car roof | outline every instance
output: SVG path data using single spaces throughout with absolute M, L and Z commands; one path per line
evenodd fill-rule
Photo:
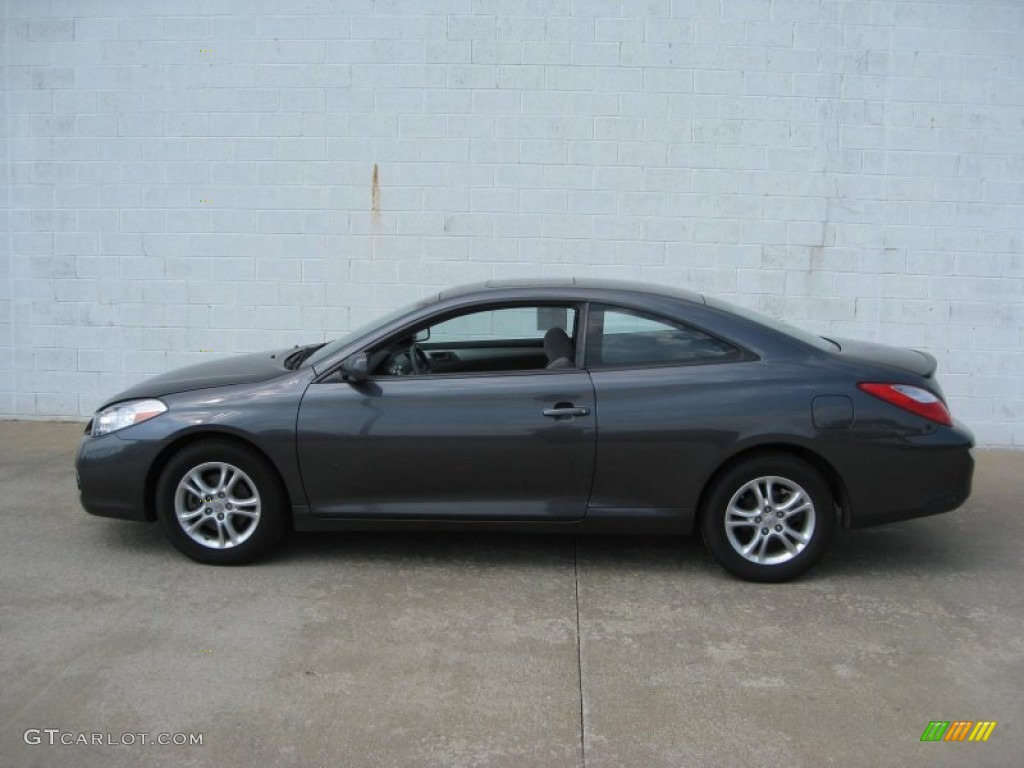
M 615 292 L 659 296 L 701 304 L 706 304 L 702 294 L 684 289 L 633 281 L 605 279 L 571 278 L 537 279 L 520 279 L 494 280 L 449 288 L 437 295 L 437 301 L 445 301 L 458 298 L 491 293 L 498 294 L 506 294 L 517 291 L 522 292 L 524 299 L 559 291 L 585 292 L 592 291 L 604 293 Z

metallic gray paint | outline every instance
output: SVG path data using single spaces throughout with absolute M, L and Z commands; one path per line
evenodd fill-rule
M 922 386 L 939 393 L 932 357 L 914 351 L 843 341 L 843 352 L 826 352 L 703 302 L 698 295 L 603 281 L 488 285 L 446 291 L 433 302 L 353 341 L 315 365 L 286 371 L 282 353 L 249 355 L 206 363 L 155 377 L 108 401 L 160 396 L 169 407 L 167 414 L 103 437 L 83 436 L 77 463 L 83 507 L 93 514 L 139 520 L 152 519 L 152 488 L 164 462 L 184 443 L 211 435 L 230 436 L 261 451 L 276 468 L 289 496 L 294 527 L 301 530 L 497 527 L 525 530 L 684 531 L 691 529 L 704 491 L 717 472 L 741 455 L 769 448 L 790 450 L 813 462 L 831 484 L 849 526 L 869 525 L 944 511 L 962 504 L 970 492 L 973 436 L 962 424 L 944 427 L 893 407 L 858 390 L 857 381 L 883 380 Z M 742 360 L 709 364 L 372 378 L 362 383 L 341 382 L 337 367 L 350 355 L 392 335 L 465 309 L 513 301 L 599 302 L 665 315 L 726 339 L 746 352 Z M 555 420 L 542 411 L 564 403 L 588 408 L 589 414 Z M 853 419 L 835 420 L 834 406 L 848 401 Z M 832 404 L 826 418 L 814 403 Z
M 209 361 L 177 369 L 148 379 L 120 393 L 105 404 L 137 398 L 158 398 L 168 395 L 199 389 L 240 384 L 252 384 L 279 376 L 284 369 L 281 362 L 290 351 L 286 349 L 274 352 L 249 354 Z
M 491 375 L 408 376 L 381 378 L 359 384 L 320 382 L 309 387 L 303 399 L 296 432 L 299 458 L 312 513 L 327 516 L 393 518 L 583 520 L 592 484 L 596 438 L 593 385 L 586 370 L 560 370 Z M 590 409 L 590 415 L 559 418 L 546 417 L 542 411 L 557 404 Z

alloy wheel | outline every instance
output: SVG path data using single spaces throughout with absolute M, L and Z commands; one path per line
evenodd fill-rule
M 180 527 L 192 541 L 210 549 L 226 549 L 238 546 L 250 538 L 257 529 L 262 507 L 260 495 L 256 485 L 248 475 L 238 467 L 226 462 L 205 462 L 190 469 L 180 479 L 174 495 L 174 511 Z

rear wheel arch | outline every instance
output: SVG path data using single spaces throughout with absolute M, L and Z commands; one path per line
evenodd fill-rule
M 698 534 L 705 513 L 709 496 L 722 476 L 738 465 L 756 457 L 782 454 L 796 457 L 806 462 L 820 474 L 828 486 L 834 501 L 838 507 L 837 523 L 844 528 L 849 528 L 849 494 L 841 475 L 831 463 L 817 452 L 796 444 L 772 442 L 749 447 L 728 457 L 708 476 L 703 485 L 694 516 L 693 533 Z
M 211 441 L 233 443 L 240 447 L 258 454 L 275 471 L 275 479 L 286 499 L 285 512 L 291 525 L 291 501 L 288 487 L 279 469 L 268 454 L 251 441 L 232 432 L 217 430 L 204 430 L 197 432 L 192 432 L 181 436 L 163 448 L 151 464 L 147 473 L 145 485 L 145 510 L 146 520 L 152 522 L 156 521 L 156 494 L 157 484 L 168 462 L 181 451 L 197 443 Z

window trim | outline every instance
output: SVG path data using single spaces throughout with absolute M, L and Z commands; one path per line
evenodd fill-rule
M 599 372 L 608 371 L 639 370 L 669 368 L 686 368 L 698 366 L 715 365 L 758 361 L 762 359 L 745 347 L 729 339 L 688 322 L 644 309 L 622 304 L 612 304 L 604 302 L 594 301 L 587 302 L 583 350 L 583 366 L 586 370 Z M 693 331 L 731 348 L 733 352 L 726 356 L 714 358 L 700 358 L 686 361 L 680 360 L 670 361 L 634 363 L 591 364 L 588 357 L 592 335 L 590 321 L 593 312 L 618 311 L 651 320 L 686 331 Z

